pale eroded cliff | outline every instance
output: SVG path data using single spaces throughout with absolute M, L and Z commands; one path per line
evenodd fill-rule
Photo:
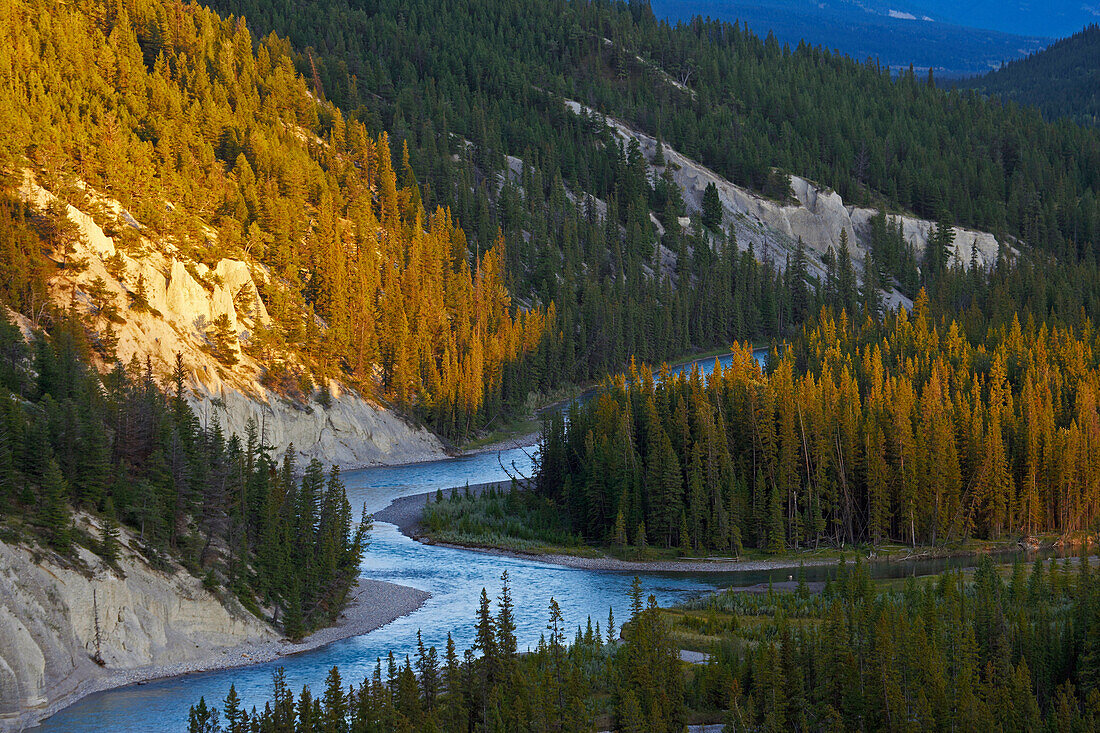
M 292 443 L 300 456 L 346 467 L 400 463 L 441 458 L 446 451 L 433 433 L 334 381 L 327 384 L 330 399 L 323 404 L 316 399 L 286 399 L 263 385 L 264 367 L 244 349 L 238 351 L 238 363 L 230 367 L 218 361 L 211 353 L 207 332 L 218 316 L 226 315 L 231 332 L 245 345 L 270 319 L 256 284 L 269 276 L 262 268 L 237 259 L 222 259 L 212 268 L 184 257 L 171 242 L 153 241 L 139 233 L 137 245 L 119 246 L 87 213 L 67 204 L 67 216 L 78 226 L 82 238 L 71 255 L 88 263 L 82 271 L 66 270 L 51 283 L 55 300 L 87 310 L 104 306 L 88 296 L 97 277 L 106 284 L 106 301 L 118 307 L 122 321 L 112 323 L 118 359 L 125 365 L 134 357 L 143 365 L 147 358 L 159 383 L 165 384 L 172 370 L 176 353 L 182 354 L 190 390 L 189 399 L 201 420 L 218 420 L 226 433 L 243 435 L 250 417 L 263 430 L 266 443 L 281 451 Z M 56 200 L 53 194 L 28 177 L 21 190 L 23 197 L 41 208 Z M 141 226 L 109 199 L 98 202 L 137 233 Z M 141 288 L 149 308 L 130 308 L 130 299 Z
M 847 231 L 853 259 L 860 268 L 871 237 L 871 220 L 878 210 L 846 205 L 839 193 L 794 175 L 790 182 L 797 201 L 783 205 L 734 184 L 705 166 L 670 147 L 665 142 L 663 149 L 666 165 L 682 194 L 688 212 L 694 214 L 701 210 L 703 192 L 711 182 L 716 186 L 724 211 L 724 222 L 736 236 L 742 250 L 751 244 L 759 257 L 768 253 L 780 266 L 799 238 L 805 243 L 811 256 L 810 267 L 822 275 L 821 256 L 831 247 L 838 250 L 842 231 Z M 965 268 L 970 265 L 972 248 L 980 267 L 989 267 L 997 257 L 999 242 L 992 234 L 956 226 L 953 245 L 956 261 Z M 577 114 L 598 114 L 622 141 L 637 140 L 641 151 L 647 161 L 652 161 L 656 152 L 657 139 L 630 127 L 621 121 L 601 115 L 573 100 L 564 100 L 567 107 Z M 905 238 L 918 254 L 924 252 L 935 223 L 908 215 L 890 215 L 891 220 L 900 221 Z M 650 165 L 651 175 L 660 175 L 666 168 Z M 896 293 L 892 293 L 891 303 L 906 302 Z M 1003 243 L 1010 253 L 1015 251 L 1009 244 Z
M 277 640 L 278 636 L 269 625 L 247 612 L 232 597 L 220 598 L 205 589 L 200 580 L 172 564 L 166 573 L 151 567 L 127 547 L 134 539 L 124 531 L 118 568 L 108 567 L 99 556 L 82 547 L 75 547 L 75 560 L 63 559 L 46 550 L 0 543 L 0 729 L 17 729 L 91 691 L 146 677 L 171 673 L 173 664 L 182 672 L 191 661 L 203 666 L 240 645 Z M 95 662 L 97 620 L 102 668 Z M 81 515 L 77 522 L 97 533 L 90 518 Z

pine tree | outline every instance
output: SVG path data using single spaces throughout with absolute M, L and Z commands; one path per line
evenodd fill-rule
M 321 733 L 346 733 L 348 729 L 348 702 L 343 687 L 338 667 L 333 666 L 326 677 L 325 690 L 322 701 Z
M 837 255 L 837 289 L 840 306 L 847 312 L 849 319 L 853 319 L 857 312 L 858 293 L 856 276 L 852 263 L 847 229 L 842 229 L 840 237 L 839 248 Z
M 648 461 L 647 480 L 654 497 L 654 510 L 651 514 L 657 535 L 663 538 L 666 547 L 671 547 L 682 508 L 683 498 L 682 474 L 679 461 L 668 436 L 663 430 L 659 430 Z
M 229 691 L 224 701 L 224 718 L 227 726 L 226 733 L 246 733 L 245 722 L 247 718 L 247 714 L 241 707 L 241 702 L 233 684 L 231 684 Z
M 617 514 L 612 535 L 612 543 L 619 547 L 624 547 L 627 543 L 625 517 L 621 508 Z
M 47 462 L 45 472 L 42 479 L 42 501 L 39 522 L 48 532 L 51 544 L 59 551 L 68 551 L 70 544 L 70 520 L 66 502 L 66 483 L 57 460 L 51 457 Z
M 868 494 L 868 533 L 873 543 L 878 544 L 886 536 L 889 526 L 889 501 L 890 481 L 886 456 L 886 441 L 881 428 L 873 425 L 871 434 L 867 435 L 864 453 L 866 462 L 865 471 Z
M 682 510 L 678 535 L 679 537 L 679 550 L 681 555 L 689 555 L 692 551 L 692 547 L 686 514 Z
M 783 512 L 783 502 L 780 491 L 777 485 L 772 483 L 767 502 L 767 549 L 769 553 L 781 553 L 785 548 Z
M 474 649 L 481 651 L 484 683 L 481 693 L 484 712 L 485 700 L 488 694 L 488 688 L 497 682 L 500 658 L 496 630 L 496 622 L 491 613 L 489 596 L 483 587 L 478 609 Z
M 230 366 L 234 365 L 239 361 L 237 349 L 238 337 L 231 325 L 227 315 L 223 313 L 217 316 L 207 330 L 207 336 L 215 357 L 222 363 Z
M 788 271 L 789 287 L 791 295 L 791 314 L 794 324 L 803 324 L 810 313 L 810 293 L 808 283 L 808 276 L 805 246 L 800 236 L 797 241 L 794 258 Z
M 498 612 L 495 625 L 497 637 L 497 646 L 503 660 L 511 660 L 517 652 L 516 625 L 514 614 L 514 609 L 508 575 L 506 569 L 501 575 L 502 588 L 498 601 Z
M 198 704 L 190 708 L 188 719 L 188 733 L 220 733 L 221 729 L 219 725 L 219 714 L 217 708 L 208 708 L 203 697 L 200 697 Z
M 120 532 L 115 509 L 112 497 L 107 497 L 102 515 L 101 526 L 101 537 L 99 553 L 108 564 L 113 565 L 117 564 L 119 554 L 120 538 Z
M 295 577 L 287 594 L 283 624 L 284 631 L 289 638 L 293 640 L 301 639 L 306 633 L 305 622 L 302 609 L 301 589 L 299 580 Z
M 435 709 L 440 687 L 440 673 L 438 665 L 438 655 L 434 646 L 425 650 L 419 629 L 417 635 L 417 651 L 416 672 L 420 687 L 424 710 L 430 713 Z
M 723 209 L 718 190 L 714 183 L 710 181 L 704 190 L 702 201 L 702 221 L 705 226 L 711 229 L 716 230 L 721 227 L 723 216 Z

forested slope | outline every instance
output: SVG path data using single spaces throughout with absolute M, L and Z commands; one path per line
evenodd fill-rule
M 960 88 L 977 90 L 984 94 L 1038 108 L 1048 120 L 1068 119 L 1080 124 L 1095 126 L 1100 118 L 1100 26 L 1092 24 L 1079 32 L 1025 58 L 1013 61 L 996 70 L 982 76 L 957 82 Z
M 533 162 L 548 183 L 558 171 L 565 182 L 602 198 L 619 186 L 619 204 L 625 208 L 627 184 L 593 144 L 592 135 L 563 119 L 558 97 L 570 97 L 664 139 L 734 182 L 765 190 L 773 166 L 839 190 L 846 200 L 900 206 L 922 216 L 1017 236 L 1036 246 L 1075 258 L 1096 243 L 1098 205 L 1095 196 L 1100 145 L 1095 130 L 1045 124 L 1035 112 L 1005 108 L 974 95 L 945 91 L 905 73 L 895 79 L 888 70 L 809 47 L 787 48 L 726 23 L 697 20 L 673 26 L 655 19 L 647 3 L 525 2 L 502 0 L 410 4 L 389 1 L 327 0 L 300 9 L 288 1 L 216 0 L 214 8 L 246 16 L 251 23 L 287 34 L 298 49 L 315 49 L 299 58 L 301 68 L 315 68 L 326 95 L 376 128 L 383 125 L 410 143 L 414 165 L 443 201 L 454 200 L 460 220 L 470 221 L 478 206 L 477 178 L 440 169 L 437 152 L 454 150 L 449 132 L 474 141 L 479 171 L 501 167 L 504 152 Z
M 274 38 L 257 46 L 242 21 L 226 21 L 197 6 L 156 2 L 82 2 L 59 8 L 20 1 L 4 6 L 1 116 L 7 122 L 0 162 L 5 172 L 6 220 L 17 222 L 30 218 L 44 241 L 6 239 L 3 299 L 23 313 L 40 306 L 52 277 L 65 275 L 73 235 L 61 212 L 33 212 L 11 198 L 26 169 L 61 200 L 93 214 L 134 258 L 149 244 L 166 254 L 213 269 L 225 256 L 250 261 L 262 272 L 262 301 L 272 321 L 247 332 L 222 330 L 211 346 L 230 367 L 241 348 L 263 357 L 265 381 L 293 397 L 311 396 L 314 377 L 335 377 L 422 415 L 440 431 L 461 436 L 477 425 L 488 405 L 496 410 L 506 395 L 528 391 L 510 380 L 522 373 L 505 367 L 541 343 L 547 313 L 513 308 L 505 287 L 503 247 L 487 243 L 477 256 L 469 256 L 464 235 L 445 209 L 424 210 L 413 174 L 382 132 L 372 135 L 327 103 L 319 103 L 293 68 L 286 43 Z M 142 282 L 119 277 L 140 307 Z M 119 202 L 122 211 L 103 206 L 100 196 Z
M 738 350 L 733 364 L 704 381 L 697 375 L 654 381 L 636 375 L 605 388 L 598 397 L 545 429 L 538 490 L 570 513 L 570 529 L 594 542 L 652 544 L 739 553 L 746 544 L 776 552 L 789 548 L 895 540 L 924 545 L 951 544 L 970 537 L 992 538 L 1048 532 L 1066 535 L 1092 531 L 1100 514 L 1100 472 L 1094 447 L 1100 439 L 1095 334 L 1087 323 L 1083 331 L 1013 323 L 971 338 L 951 319 L 932 319 L 922 298 L 911 318 L 903 311 L 879 324 L 853 330 L 824 310 L 763 374 L 748 349 Z
M 796 242 L 784 243 L 781 257 L 755 246 L 751 255 L 763 268 L 749 279 L 716 266 L 750 244 L 730 237 L 733 222 L 697 215 L 687 225 L 684 195 L 655 153 L 635 149 L 602 123 L 601 114 L 666 143 L 734 184 L 743 185 L 779 202 L 794 203 L 788 176 L 802 176 L 828 195 L 839 192 L 846 205 L 910 214 L 942 224 L 985 231 L 1027 253 L 1050 251 L 1062 262 L 1091 261 L 1100 226 L 1096 192 L 1100 147 L 1095 131 L 1043 122 L 1038 114 L 985 101 L 973 94 L 942 90 L 924 80 L 808 47 L 788 49 L 729 24 L 698 21 L 672 26 L 656 20 L 646 3 L 537 2 L 407 3 L 333 0 L 308 4 L 215 0 L 220 12 L 243 14 L 254 27 L 287 35 L 297 50 L 295 64 L 313 83 L 313 89 L 374 131 L 387 130 L 407 147 L 425 201 L 448 205 L 476 248 L 486 248 L 503 231 L 511 292 L 526 301 L 556 305 L 556 340 L 541 364 L 533 364 L 541 384 L 590 380 L 625 367 L 630 355 L 655 363 L 693 348 L 792 335 L 806 310 L 776 272 L 795 256 Z M 875 269 L 877 285 L 897 284 L 910 296 L 944 269 L 903 240 Z M 806 277 L 811 289 L 822 284 L 823 261 Z M 596 117 L 572 114 L 569 99 L 598 112 Z M 857 274 L 863 253 L 853 250 Z M 714 313 L 740 314 L 724 320 Z
M 22 0 L 0 7 L 0 355 L 0 526 L 7 541 L 42 546 L 80 568 L 78 545 L 97 553 L 111 566 L 118 552 L 118 524 L 127 525 L 140 540 L 135 550 L 154 566 L 168 555 L 218 591 L 234 594 L 254 613 L 296 637 L 335 618 L 357 573 L 370 522 L 356 523 L 337 472 L 316 461 L 296 468 L 293 445 L 272 446 L 262 417 L 232 436 L 223 431 L 218 404 L 200 416 L 189 405 L 195 376 L 245 387 L 255 368 L 260 385 L 305 412 L 339 397 L 328 392 L 331 377 L 420 414 L 446 433 L 464 435 L 511 394 L 509 365 L 538 348 L 553 310 L 513 308 L 506 288 L 502 246 L 468 256 L 464 235 L 442 208 L 426 214 L 408 165 L 398 183 L 386 134 L 371 135 L 313 96 L 293 68 L 284 41 L 255 44 L 243 22 L 225 21 L 197 5 L 83 1 L 64 5 Z M 202 360 L 161 362 L 164 345 L 198 341 Z M 98 532 L 75 529 L 73 512 L 95 514 Z M 127 364 L 119 362 L 120 332 L 126 339 Z

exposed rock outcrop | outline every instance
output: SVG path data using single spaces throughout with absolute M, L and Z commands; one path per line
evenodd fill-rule
M 60 558 L 48 552 L 0 542 L 0 729 L 16 729 L 84 694 L 110 677 L 117 686 L 126 680 L 126 672 L 153 665 L 164 666 L 202 660 L 242 644 L 277 640 L 277 633 L 267 624 L 244 610 L 234 598 L 219 598 L 204 588 L 201 581 L 174 565 L 166 572 L 154 569 L 126 547 L 131 538 L 124 532 L 117 570 L 83 547 L 76 547 L 76 561 Z M 101 667 L 93 660 L 97 652 L 105 664 Z M 84 515 L 77 520 L 87 526 L 90 520 Z M 100 629 L 97 648 L 96 623 Z
M 703 191 L 711 182 L 716 186 L 723 207 L 725 223 L 734 233 L 742 250 L 751 245 L 760 257 L 767 253 L 780 265 L 800 237 L 813 257 L 809 265 L 819 274 L 823 274 L 820 257 L 831 247 L 838 249 L 842 231 L 847 231 L 854 262 L 860 267 L 870 243 L 871 219 L 878 214 L 877 210 L 846 205 L 839 193 L 797 176 L 792 176 L 791 184 L 797 203 L 784 204 L 768 199 L 732 183 L 712 170 L 662 143 L 666 167 L 649 166 L 652 174 L 660 174 L 667 168 L 680 188 L 689 213 L 701 212 Z M 992 234 L 959 227 L 955 227 L 954 256 L 963 267 L 969 266 L 973 246 L 980 267 L 988 267 L 996 260 L 999 243 Z M 891 220 L 900 220 L 905 239 L 919 253 L 924 252 L 935 223 L 915 217 L 890 215 Z M 646 161 L 652 161 L 656 152 L 656 139 L 632 128 L 619 120 L 599 115 L 622 141 L 636 140 Z M 566 106 L 577 114 L 599 114 L 577 102 L 565 99 Z M 1009 244 L 1003 243 L 1009 252 L 1015 252 Z M 899 302 L 895 292 L 893 302 Z
M 221 258 L 213 268 L 189 259 L 169 242 L 154 242 L 139 233 L 137 245 L 120 246 L 86 213 L 68 204 L 67 213 L 83 235 L 71 255 L 87 262 L 85 269 L 56 278 L 52 284 L 56 302 L 72 302 L 89 312 L 113 305 L 121 316 L 109 324 L 117 340 L 116 357 L 125 365 L 133 358 L 143 365 L 148 361 L 161 384 L 171 375 L 176 353 L 181 353 L 188 376 L 189 401 L 203 420 L 218 420 L 226 432 L 242 434 L 250 417 L 263 430 L 266 443 L 282 450 L 292 443 L 301 456 L 347 467 L 428 460 L 445 456 L 444 446 L 433 433 L 335 382 L 327 384 L 328 401 L 286 400 L 261 381 L 266 367 L 244 350 L 237 351 L 238 362 L 230 367 L 213 356 L 208 337 L 209 326 L 225 315 L 231 333 L 238 336 L 241 344 L 251 341 L 256 331 L 271 321 L 257 285 L 269 276 L 262 268 L 239 259 Z M 22 196 L 42 209 L 57 199 L 28 175 L 21 190 Z M 138 233 L 140 225 L 114 202 L 103 200 L 99 203 Z M 106 294 L 94 302 L 89 294 L 97 278 L 105 284 Z M 139 291 L 148 307 L 136 308 L 129 305 Z M 105 333 L 108 319 L 99 318 L 99 325 Z

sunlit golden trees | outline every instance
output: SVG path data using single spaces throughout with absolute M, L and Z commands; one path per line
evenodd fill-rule
M 509 299 L 502 237 L 492 248 L 471 254 L 461 229 L 446 210 L 425 211 L 406 147 L 402 152 L 401 176 L 396 175 L 388 134 L 371 135 L 361 122 L 347 120 L 294 70 L 289 43 L 273 35 L 255 43 L 243 19 L 222 19 L 198 5 L 168 5 L 158 0 L 94 1 L 62 6 L 18 0 L 6 12 L 0 40 L 0 111 L 20 110 L 0 145 L 5 165 L 28 166 L 61 198 L 85 197 L 78 180 L 119 201 L 153 239 L 170 241 L 182 254 L 211 265 L 223 257 L 248 257 L 270 274 L 261 293 L 275 322 L 266 341 L 298 352 L 326 376 L 337 376 L 423 416 L 439 431 L 462 436 L 492 417 L 504 398 L 523 398 L 527 381 L 505 367 L 539 348 L 547 321 L 545 310 L 522 312 Z
M 692 546 L 724 550 L 742 535 L 761 548 L 775 550 L 804 544 L 896 541 L 941 545 L 969 537 L 996 538 L 1017 533 L 1082 531 L 1094 525 L 1100 509 L 1100 415 L 1097 409 L 1100 369 L 1094 357 L 1097 335 L 1091 330 L 1013 324 L 973 341 L 950 320 L 933 320 L 920 301 L 913 318 L 901 311 L 879 326 L 869 323 L 854 333 L 826 309 L 765 373 L 757 366 L 747 346 L 735 346 L 731 365 L 717 369 L 704 386 L 699 373 L 653 380 L 634 371 L 629 384 L 618 382 L 594 400 L 602 414 L 626 415 L 631 432 L 583 407 L 546 436 L 559 460 L 552 481 L 584 487 L 607 471 L 605 453 L 592 453 L 584 463 L 569 461 L 581 429 L 602 437 L 612 430 L 651 466 L 669 465 L 668 446 L 680 464 L 684 490 L 678 505 L 652 468 L 642 494 L 632 503 L 636 518 L 665 540 L 682 515 Z M 574 524 L 574 529 L 592 539 L 603 539 L 615 517 L 612 513 L 601 523 Z M 585 514 L 585 502 L 615 500 L 587 492 L 569 511 Z

